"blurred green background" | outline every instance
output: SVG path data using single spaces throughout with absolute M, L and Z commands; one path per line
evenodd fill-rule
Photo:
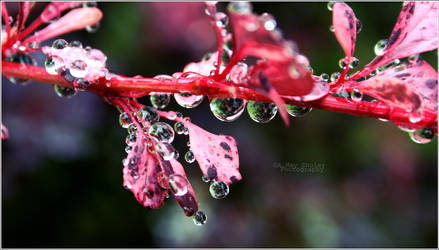
M 189 110 L 180 108 L 173 99 L 166 110 L 175 110 L 191 117 L 192 121 L 210 132 L 232 135 L 238 143 L 243 180 L 232 186 L 227 198 L 218 201 L 210 197 L 207 184 L 201 181 L 201 173 L 195 164 L 187 164 L 183 159 L 187 137 L 178 135 L 175 144 L 200 203 L 200 208 L 208 215 L 208 223 L 201 227 L 195 226 L 171 197 L 159 210 L 144 209 L 135 199 L 132 193 L 122 187 L 122 160 L 124 156 L 126 130 L 118 126 L 118 111 L 93 94 L 82 92 L 70 99 L 57 98 L 50 85 L 37 83 L 19 87 L 2 78 L 2 120 L 9 129 L 11 139 L 2 143 L 2 247 L 437 247 L 437 139 L 426 145 L 413 144 L 407 134 L 388 122 L 317 110 L 302 118 L 292 119 L 290 127 L 285 127 L 279 116 L 267 124 L 256 124 L 245 114 L 233 123 L 222 123 L 211 114 L 206 99 L 199 107 Z M 98 3 L 104 14 L 100 29 L 94 35 L 83 31 L 62 36 L 66 41 L 77 40 L 102 50 L 108 57 L 108 69 L 125 75 L 141 75 L 149 77 L 181 71 L 187 63 L 199 60 L 204 53 L 214 50 L 214 35 L 205 19 L 202 3 Z M 339 72 L 338 61 L 344 54 L 329 29 L 332 17 L 325 3 L 258 3 L 253 4 L 256 13 L 269 12 L 275 16 L 285 38 L 295 40 L 301 52 L 309 58 L 315 74 Z M 376 42 L 389 36 L 401 8 L 401 3 L 355 3 L 350 4 L 363 25 L 356 47 L 355 55 L 363 66 L 374 57 L 373 48 Z M 283 171 L 279 167 L 293 164 L 323 166 L 322 172 Z M 427 53 L 426 59 L 437 69 L 437 51 Z M 31 16 L 31 21 L 42 9 L 45 3 L 38 3 Z M 10 3 L 8 9 L 12 14 L 16 4 Z M 219 3 L 219 9 L 225 10 L 226 3 Z M 45 57 L 36 56 L 41 64 Z M 143 102 L 149 105 L 149 99 L 144 97 Z

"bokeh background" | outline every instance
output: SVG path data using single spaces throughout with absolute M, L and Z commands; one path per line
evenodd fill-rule
M 2 143 L 2 247 L 437 247 L 437 139 L 426 145 L 413 144 L 407 134 L 388 122 L 318 110 L 314 110 L 305 117 L 293 119 L 290 127 L 285 127 L 279 116 L 267 124 L 256 124 L 245 113 L 234 123 L 219 122 L 210 112 L 207 100 L 195 109 L 187 110 L 179 107 L 173 99 L 168 108 L 190 116 L 193 122 L 211 132 L 232 135 L 238 143 L 243 180 L 232 186 L 227 198 L 218 201 L 210 197 L 207 184 L 201 181 L 201 173 L 195 164 L 187 164 L 183 159 L 187 137 L 178 135 L 175 144 L 200 202 L 200 208 L 208 215 L 208 223 L 201 227 L 195 226 L 171 197 L 160 210 L 150 210 L 142 207 L 130 192 L 122 188 L 122 160 L 125 156 L 124 143 L 127 132 L 118 126 L 118 111 L 91 93 L 81 92 L 72 99 L 63 99 L 56 96 L 51 85 L 34 82 L 25 86 L 14 85 L 2 77 L 2 119 L 9 129 L 11 139 Z M 200 3 L 98 3 L 104 14 L 100 29 L 92 35 L 83 30 L 61 37 L 67 40 L 81 40 L 84 44 L 101 49 L 108 57 L 108 67 L 115 72 L 127 75 L 153 76 L 181 71 L 186 63 L 199 60 L 204 53 L 214 50 L 215 38 Z M 302 53 L 309 58 L 315 74 L 339 72 L 338 61 L 344 54 L 329 29 L 332 18 L 325 3 L 258 3 L 253 4 L 256 13 L 270 12 L 274 15 L 286 38 L 296 41 Z M 358 37 L 356 53 L 362 67 L 374 57 L 373 48 L 376 42 L 389 36 L 401 8 L 401 3 L 371 3 L 349 3 L 364 26 Z M 283 171 L 279 166 L 305 164 L 324 167 L 322 171 Z M 437 50 L 424 56 L 437 69 Z M 31 14 L 31 20 L 39 14 L 45 4 L 39 2 Z M 16 4 L 8 2 L 9 12 L 16 12 Z M 34 56 L 41 63 L 45 60 L 40 54 Z M 219 3 L 219 9 L 225 10 L 226 3 Z M 149 99 L 144 97 L 143 102 L 149 105 Z

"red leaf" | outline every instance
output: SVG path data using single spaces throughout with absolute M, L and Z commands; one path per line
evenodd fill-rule
M 409 65 L 397 66 L 390 68 L 375 76 L 367 80 L 360 82 L 357 89 L 365 93 L 394 106 L 400 107 L 410 111 L 416 111 L 420 108 L 426 108 L 434 110 L 437 110 L 437 102 L 438 94 L 437 85 L 438 73 L 426 62 L 422 60 Z
M 183 121 L 189 132 L 190 144 L 190 148 L 194 155 L 204 175 L 211 179 L 215 179 L 219 181 L 223 181 L 229 185 L 238 181 L 242 178 L 239 172 L 239 157 L 236 143 L 233 137 L 229 136 L 212 134 L 193 124 L 187 121 Z
M 124 181 L 124 187 L 132 191 L 136 198 L 143 206 L 155 209 L 162 205 L 168 191 L 160 188 L 158 181 L 159 174 L 161 171 L 160 165 L 156 155 L 150 154 L 146 148 L 146 139 L 139 135 L 137 138 L 136 142 L 133 146 L 126 159 L 124 165 L 123 173 Z
M 356 38 L 357 33 L 356 28 L 357 19 L 353 11 L 346 3 L 336 2 L 333 6 L 333 26 L 335 35 L 337 39 L 344 51 L 348 60 L 353 56 L 355 48 Z
M 371 71 L 393 60 L 432 50 L 438 48 L 438 1 L 415 2 L 404 2 L 403 7 L 391 35 L 388 40 L 388 43 L 383 55 L 377 57 L 364 68 L 366 68 Z

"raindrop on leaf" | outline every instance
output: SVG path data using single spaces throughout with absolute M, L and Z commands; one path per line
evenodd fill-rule
M 211 196 L 216 199 L 222 199 L 226 197 L 228 195 L 229 191 L 229 187 L 225 182 L 221 181 L 215 181 L 210 185 L 209 189 Z
M 188 182 L 186 178 L 178 174 L 170 174 L 168 178 L 168 182 L 172 193 L 176 196 L 181 196 L 186 194 L 188 190 Z

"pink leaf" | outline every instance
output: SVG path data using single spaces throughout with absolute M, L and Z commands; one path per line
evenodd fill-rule
M 190 144 L 190 148 L 194 155 L 204 175 L 211 179 L 215 179 L 219 181 L 223 181 L 229 185 L 238 181 L 242 178 L 239 172 L 239 156 L 235 140 L 230 136 L 212 134 L 195 125 L 188 121 L 183 121 L 189 132 Z
M 294 96 L 290 97 L 291 99 L 296 101 L 307 102 L 317 100 L 327 95 L 329 91 L 330 88 L 328 82 L 323 80 L 319 77 L 318 76 L 314 76 L 314 86 L 312 90 L 309 94 L 301 96 Z
M 40 16 L 43 22 L 48 22 L 54 18 L 58 16 L 64 11 L 68 9 L 73 8 L 83 3 L 80 1 L 75 1 L 65 2 L 59 1 L 61 2 L 53 2 L 49 3 L 43 11 Z
M 139 135 L 136 141 L 128 155 L 124 163 L 123 175 L 124 179 L 124 187 L 132 191 L 139 203 L 146 207 L 156 209 L 162 205 L 168 191 L 161 188 L 158 181 L 158 178 L 161 171 L 160 165 L 156 155 L 150 154 L 146 148 L 146 139 Z
M 434 110 L 437 110 L 437 85 L 438 73 L 426 62 L 421 60 L 407 66 L 405 65 L 392 67 L 369 79 L 361 82 L 357 89 L 365 93 L 394 106 L 400 107 L 410 111 L 416 111 L 421 108 L 426 108 Z
M 377 57 L 365 67 L 369 72 L 393 60 L 410 56 L 414 54 L 425 52 L 438 48 L 438 1 L 419 2 L 404 2 L 402 10 L 390 37 L 386 48 L 383 55 Z
M 348 60 L 353 56 L 355 48 L 356 38 L 357 32 L 356 27 L 357 19 L 353 11 L 346 3 L 336 2 L 333 6 L 333 26 L 335 35 L 337 39 L 344 51 Z
M 70 32 L 76 30 L 84 29 L 86 27 L 94 24 L 100 21 L 103 15 L 99 9 L 92 7 L 88 7 L 86 8 L 74 9 L 56 21 L 35 34 L 31 37 L 26 40 L 25 43 L 36 41 L 39 42 Z

